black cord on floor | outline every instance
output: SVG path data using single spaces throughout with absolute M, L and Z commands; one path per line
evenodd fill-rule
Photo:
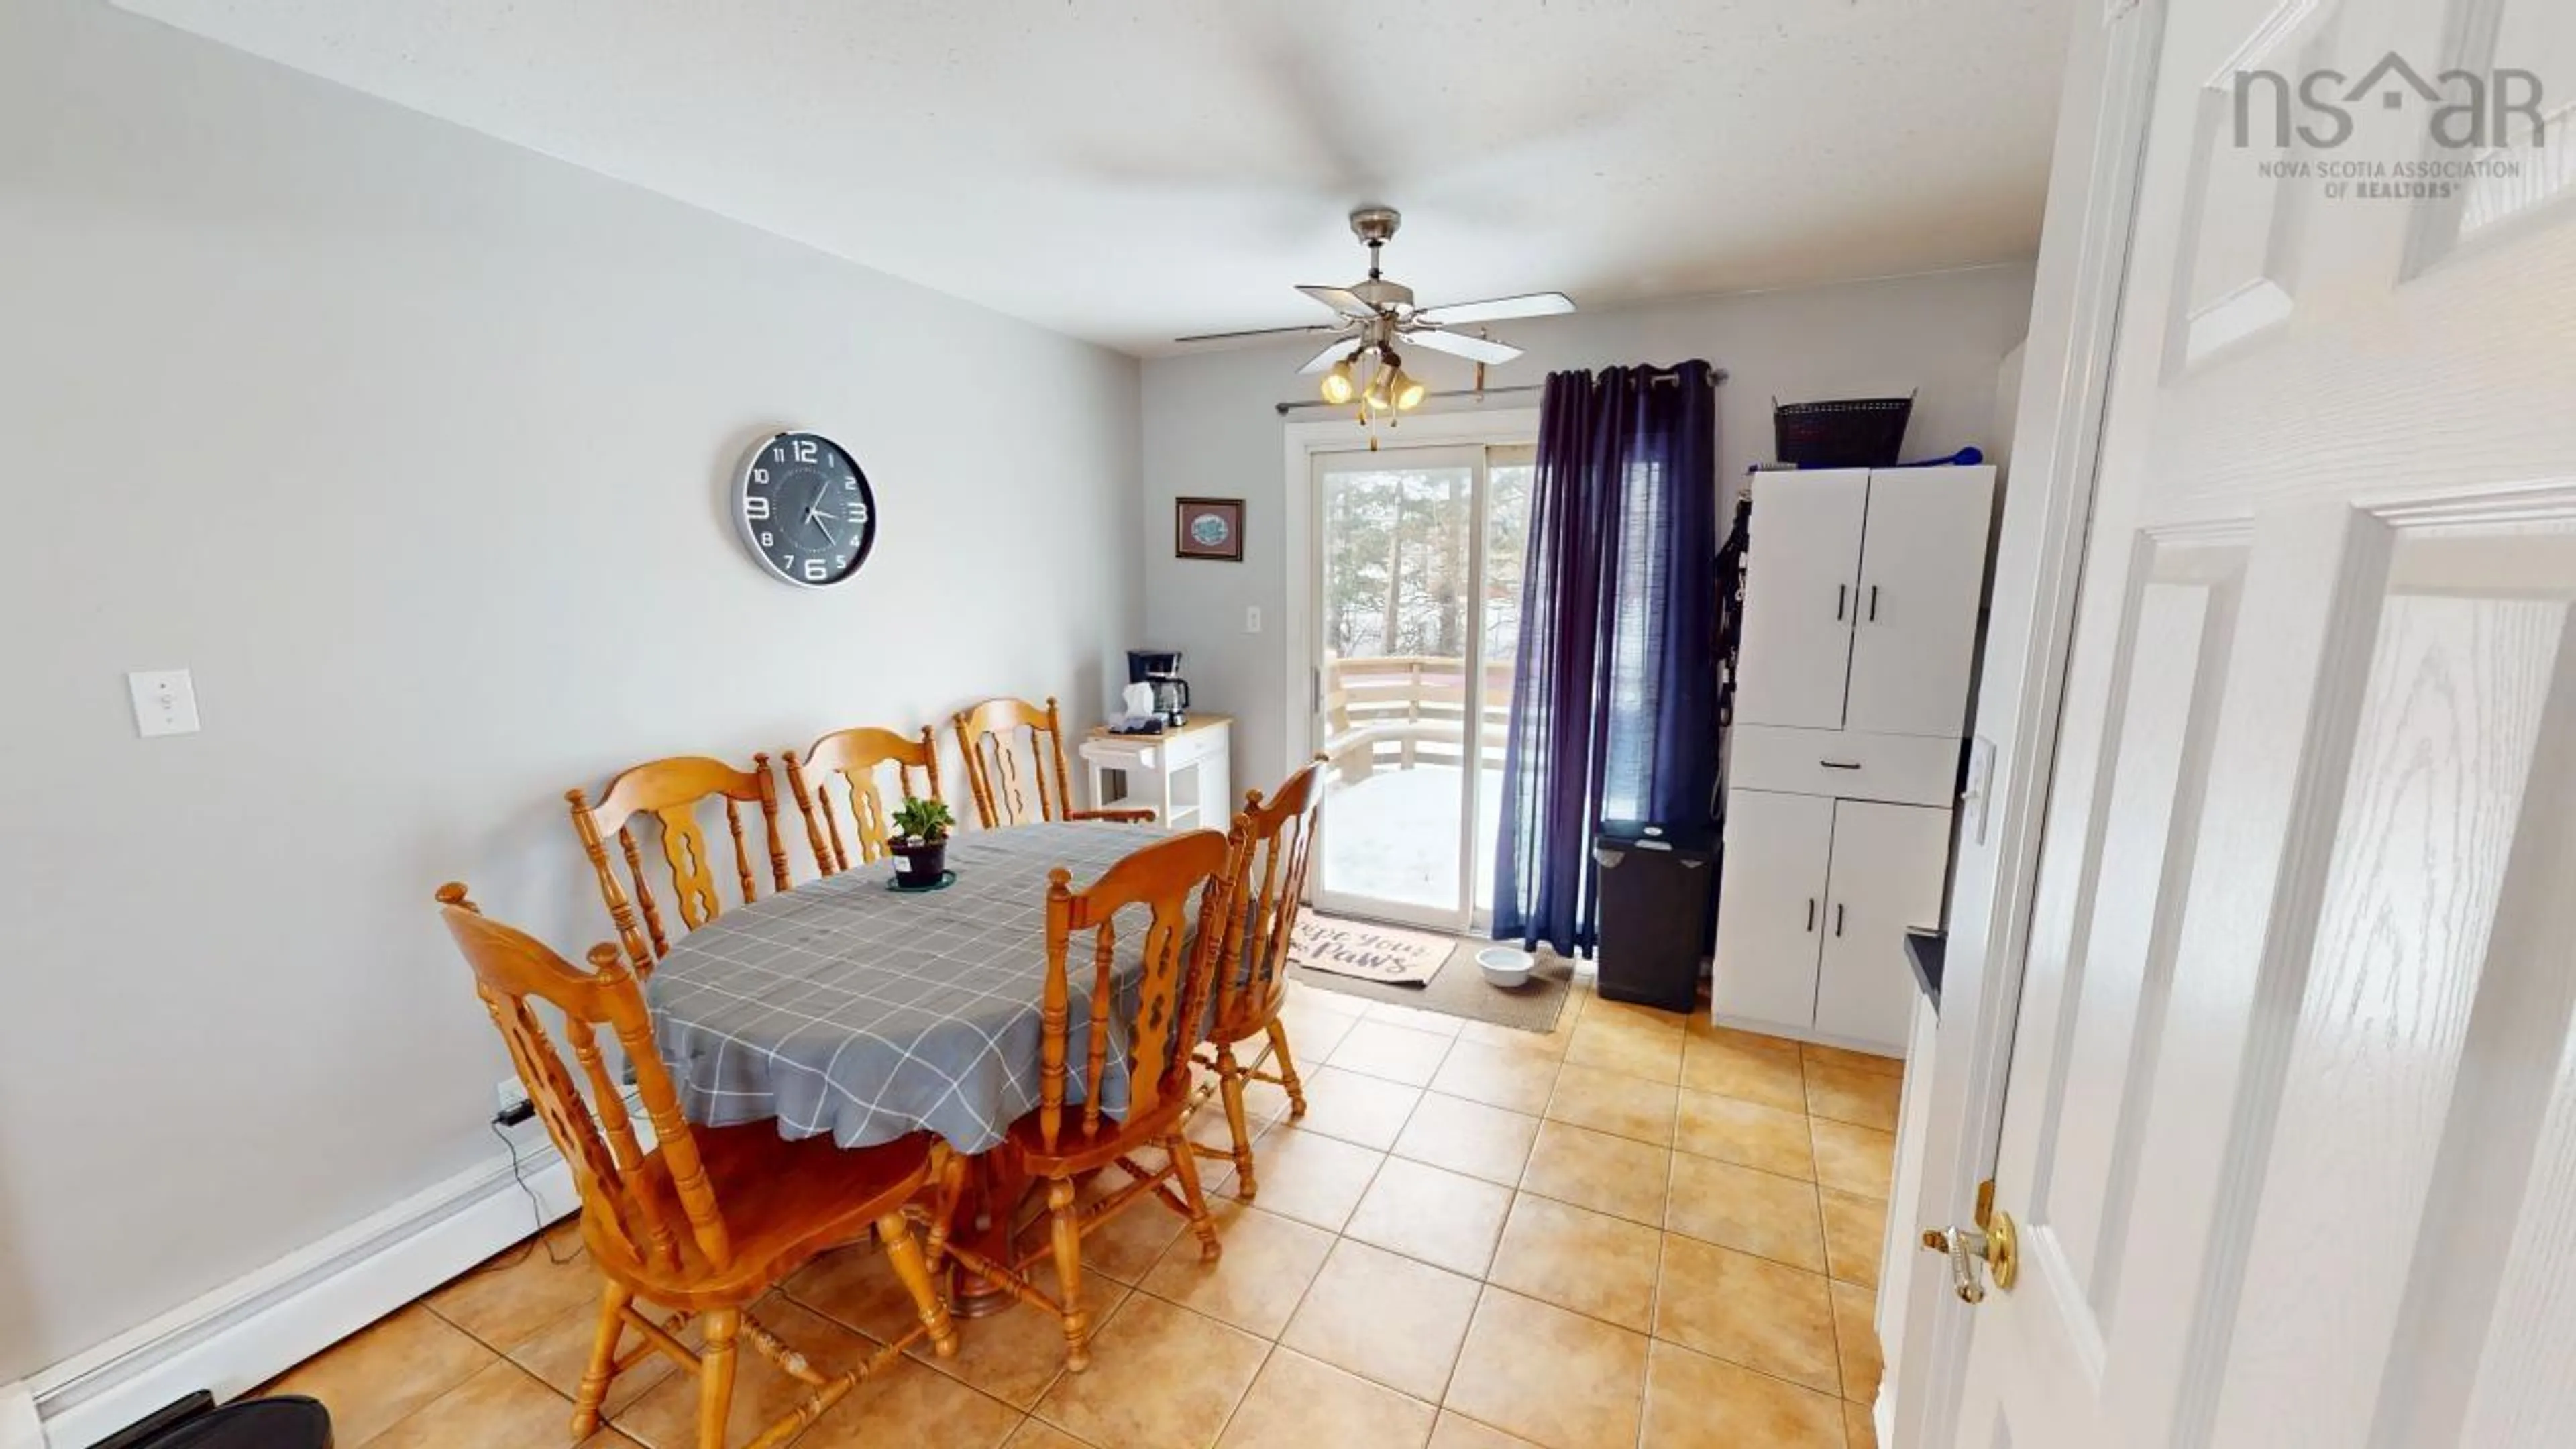
M 558 1255 L 548 1235 L 543 1202 L 524 1178 L 521 1158 L 515 1143 L 496 1121 L 486 1124 L 509 1153 L 513 1180 L 531 1204 L 534 1231 L 513 1256 L 489 1260 L 472 1272 L 479 1273 L 519 1266 L 527 1261 L 542 1243 L 550 1262 L 558 1266 L 569 1265 L 580 1255 L 578 1250 L 571 1255 Z

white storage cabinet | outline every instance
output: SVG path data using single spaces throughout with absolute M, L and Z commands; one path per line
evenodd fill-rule
M 1725 858 L 1712 993 L 1719 1023 L 1901 1055 L 1915 994 L 1902 948 L 1906 928 L 1938 924 L 1985 570 L 1995 472 L 1984 467 L 1768 472 L 1756 475 L 1729 783 Z

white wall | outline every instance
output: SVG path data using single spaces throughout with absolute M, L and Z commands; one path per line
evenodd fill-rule
M 983 692 L 1106 697 L 1110 653 L 1139 638 L 1136 364 L 83 0 L 17 0 L 0 10 L 0 679 L 6 695 L 0 810 L 0 1383 L 66 1356 L 483 1159 L 502 1051 L 429 907 L 439 881 L 469 879 L 487 908 L 570 948 L 607 936 L 558 796 L 662 753 L 773 751 L 848 722 L 917 723 Z M 878 553 L 858 583 L 819 595 L 771 583 L 740 555 L 721 504 L 723 478 L 752 438 L 787 424 L 836 435 L 872 474 L 884 521 Z M 122 671 L 193 667 L 206 729 L 193 738 L 135 739 Z
M 1731 488 L 1751 463 L 1771 457 L 1770 402 L 1918 393 L 1907 442 L 1908 456 L 1926 456 L 1988 441 L 1999 363 L 2026 332 L 2033 270 L 2023 263 L 1944 274 L 1784 292 L 1730 296 L 1513 323 L 1495 330 L 1530 353 L 1489 373 L 1489 386 L 1538 383 L 1548 371 L 1703 357 L 1732 374 L 1720 393 L 1720 477 Z M 1292 375 L 1316 344 L 1297 344 L 1157 359 L 1143 368 L 1145 637 L 1137 643 L 1184 650 L 1197 705 L 1238 717 L 1236 777 L 1259 786 L 1282 777 L 1294 747 L 1286 737 L 1283 640 L 1287 569 L 1284 553 L 1282 422 L 1272 404 L 1314 397 L 1310 381 Z M 1247 558 L 1240 564 L 1175 559 L 1170 548 L 1172 500 L 1181 496 L 1243 496 L 1247 501 Z M 1468 366 L 1417 348 L 1406 359 L 1440 388 L 1467 386 Z M 1247 604 L 1263 609 L 1264 634 L 1242 632 Z M 1387 447 L 1404 442 L 1400 425 L 1384 437 Z M 1509 401 L 1535 405 L 1535 393 Z M 1353 447 L 1366 447 L 1354 424 Z

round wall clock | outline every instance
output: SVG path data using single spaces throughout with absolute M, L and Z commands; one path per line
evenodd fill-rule
M 747 459 L 733 484 L 734 515 L 743 545 L 771 576 L 800 587 L 821 588 L 849 580 L 866 561 L 876 539 L 877 517 L 871 485 L 852 457 L 832 440 L 810 432 L 783 432 L 760 444 Z

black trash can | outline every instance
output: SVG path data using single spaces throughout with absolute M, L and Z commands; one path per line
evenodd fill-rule
M 1605 822 L 1595 838 L 1599 891 L 1596 953 L 1599 991 L 1604 998 L 1687 1013 L 1695 1009 L 1700 965 L 1709 940 L 1717 896 L 1720 850 L 1715 832 L 1705 826 L 1668 826 L 1643 822 Z

